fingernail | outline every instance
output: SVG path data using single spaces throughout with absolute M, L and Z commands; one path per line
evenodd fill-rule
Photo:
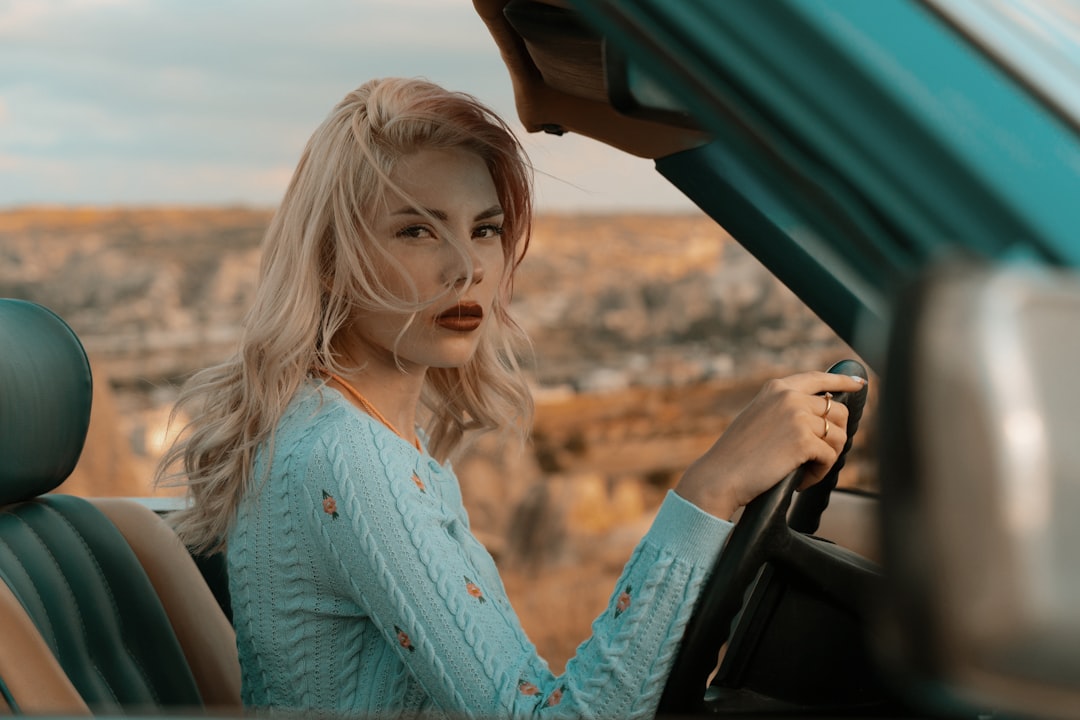
M 856 381 L 861 384 L 866 382 L 866 380 L 860 376 L 856 376 L 852 375 L 853 376 L 849 376 Z

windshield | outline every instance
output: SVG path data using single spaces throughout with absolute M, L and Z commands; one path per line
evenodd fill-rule
M 1029 87 L 1069 123 L 1080 131 L 1080 6 L 1073 0 L 982 0 L 976 3 L 969 0 L 926 0 L 929 4 L 969 37 L 1008 71 Z

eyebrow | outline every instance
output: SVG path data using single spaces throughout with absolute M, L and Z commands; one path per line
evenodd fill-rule
M 406 206 L 393 212 L 392 215 L 405 215 L 430 216 L 442 221 L 448 221 L 448 215 L 445 211 L 434 209 L 426 208 L 422 211 L 416 209 L 410 206 Z M 504 211 L 500 205 L 494 205 L 477 214 L 474 218 L 474 222 L 487 219 L 504 214 Z

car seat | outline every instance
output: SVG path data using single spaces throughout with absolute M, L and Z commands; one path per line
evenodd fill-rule
M 166 523 L 148 508 L 131 499 L 90 500 L 52 492 L 70 475 L 81 453 L 89 423 L 92 382 L 89 364 L 81 343 L 64 321 L 42 306 L 20 300 L 0 299 L 0 638 L 0 713 L 73 715 L 176 711 L 194 707 L 239 708 L 240 676 L 233 630 L 188 552 Z

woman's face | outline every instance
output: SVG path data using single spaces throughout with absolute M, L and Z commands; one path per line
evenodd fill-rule
M 400 158 L 390 177 L 404 192 L 404 197 L 393 192 L 372 220 L 375 239 L 404 270 L 404 274 L 390 262 L 375 267 L 388 287 L 400 298 L 423 302 L 440 298 L 411 318 L 411 314 L 386 311 L 364 311 L 357 316 L 348 351 L 354 361 L 421 372 L 428 367 L 460 367 L 473 356 L 485 326 L 492 321 L 492 305 L 499 290 L 505 263 L 502 240 L 503 213 L 494 182 L 483 160 L 474 153 L 459 149 L 424 149 Z M 451 237 L 468 250 L 473 266 L 472 283 L 466 287 L 468 268 Z M 438 226 L 429 220 L 429 215 L 440 219 Z

